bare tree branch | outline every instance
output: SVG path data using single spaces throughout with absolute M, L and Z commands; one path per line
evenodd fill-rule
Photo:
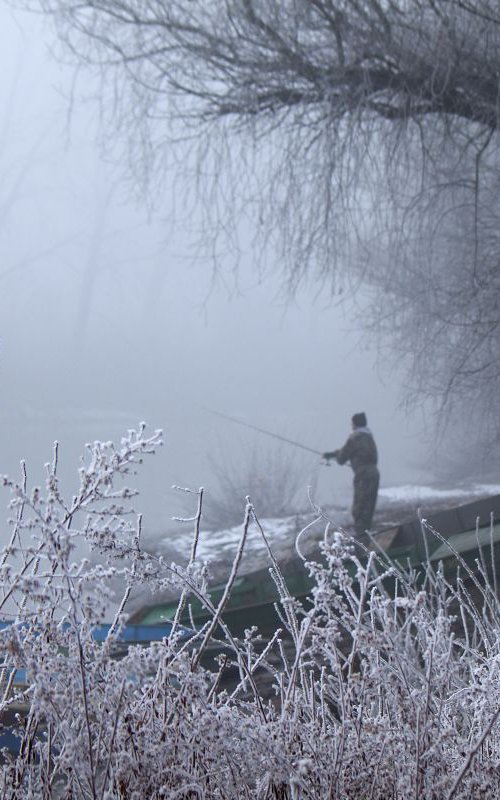
M 361 321 L 407 363 L 411 394 L 468 403 L 482 417 L 500 386 L 493 364 L 500 352 L 499 319 L 500 200 L 499 135 L 500 16 L 496 0 L 264 0 L 46 0 L 30 0 L 51 14 L 61 41 L 77 61 L 99 68 L 102 78 L 101 106 L 104 121 L 115 126 L 128 142 L 130 166 L 143 186 L 160 187 L 165 169 L 177 168 L 205 213 L 201 236 L 217 253 L 234 245 L 239 226 L 251 220 L 256 259 L 281 262 L 288 291 L 310 278 L 326 283 L 333 293 L 365 286 L 372 300 Z M 489 423 L 500 429 L 496 413 Z

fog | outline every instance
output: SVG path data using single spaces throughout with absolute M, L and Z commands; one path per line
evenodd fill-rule
M 425 480 L 424 418 L 419 408 L 410 415 L 399 409 L 401 374 L 380 368 L 374 352 L 363 347 L 348 304 L 335 305 L 315 287 L 303 288 L 293 300 L 284 301 L 278 268 L 259 280 L 250 252 L 242 251 L 237 277 L 229 270 L 214 276 L 212 262 L 193 257 L 195 242 L 182 227 L 167 225 L 173 192 L 167 181 L 162 201 L 151 212 L 132 193 L 118 164 L 105 163 L 96 144 L 99 132 L 98 105 L 83 101 L 77 92 L 69 115 L 72 70 L 59 64 L 49 53 L 54 43 L 37 18 L 14 13 L 3 7 L 0 12 L 2 47 L 0 191 L 0 377 L 2 386 L 0 472 L 16 475 L 20 458 L 26 459 L 31 482 L 40 481 L 55 439 L 61 443 L 60 466 L 68 491 L 76 487 L 78 460 L 84 442 L 100 438 L 115 439 L 141 420 L 165 431 L 165 448 L 144 466 L 140 482 L 145 523 L 152 530 L 165 530 L 179 506 L 171 484 L 215 489 L 216 480 L 208 454 L 244 461 L 250 448 L 267 448 L 273 441 L 208 413 L 207 407 L 323 451 L 341 446 L 348 434 L 351 414 L 364 409 L 379 446 L 382 486 Z M 315 480 L 318 502 L 350 502 L 351 476 L 348 469 L 321 467 L 318 456 L 302 453 L 299 460 L 304 474 L 303 506 L 307 505 L 306 486 Z

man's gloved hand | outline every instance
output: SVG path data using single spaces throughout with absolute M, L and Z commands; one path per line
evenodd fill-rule
M 327 461 L 337 458 L 338 450 L 334 450 L 336 451 L 326 452 L 322 454 L 322 458 Z

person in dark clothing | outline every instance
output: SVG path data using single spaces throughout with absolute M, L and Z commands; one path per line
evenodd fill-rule
M 353 430 L 343 447 L 338 450 L 323 453 L 323 458 L 327 460 L 335 459 L 339 465 L 343 465 L 349 462 L 354 472 L 354 489 L 352 515 L 357 536 L 362 536 L 370 528 L 375 510 L 380 477 L 377 465 L 378 457 L 376 445 L 372 434 L 367 425 L 367 419 L 364 412 L 353 414 L 352 421 Z

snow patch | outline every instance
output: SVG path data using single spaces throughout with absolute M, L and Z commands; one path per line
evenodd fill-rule
M 481 498 L 500 494 L 500 484 L 473 484 L 466 487 L 452 488 L 438 488 L 430 486 L 408 485 L 380 488 L 374 523 L 377 528 L 391 527 L 414 515 L 417 507 L 432 506 L 433 512 L 442 508 L 465 504 Z M 266 518 L 259 519 L 267 539 L 276 557 L 280 560 L 294 555 L 296 535 L 314 519 L 314 512 L 310 510 L 301 514 L 294 514 L 286 517 Z M 198 545 L 197 554 L 200 559 L 207 560 L 214 565 L 231 563 L 242 533 L 243 522 L 233 527 L 214 531 L 202 530 Z M 250 522 L 244 556 L 245 563 L 241 572 L 252 571 L 268 564 L 267 551 L 260 531 L 256 523 Z M 351 495 L 347 493 L 345 507 L 324 507 L 324 514 L 336 528 L 349 528 L 352 524 L 350 509 Z M 171 532 L 167 538 L 160 539 L 159 548 L 178 545 L 180 552 L 185 549 L 186 533 L 184 529 L 177 534 Z M 313 546 L 323 535 L 326 521 L 320 520 L 306 535 L 307 544 Z
M 400 503 L 404 502 L 411 503 L 440 500 L 463 499 L 467 500 L 474 496 L 489 496 L 500 494 L 500 485 L 494 484 L 477 484 L 466 488 L 442 489 L 426 486 L 404 485 L 396 487 L 389 487 L 380 489 L 378 495 L 380 501 L 382 499 L 390 503 Z

